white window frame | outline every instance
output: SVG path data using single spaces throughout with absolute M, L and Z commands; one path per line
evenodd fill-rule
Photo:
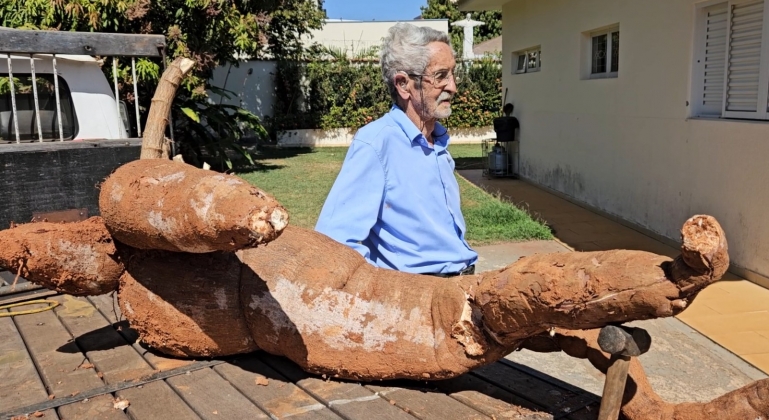
M 691 97 L 691 116 L 695 117 L 716 118 L 720 118 L 723 110 L 723 89 L 724 81 L 717 87 L 721 95 L 717 110 L 707 111 L 703 103 L 705 92 L 706 71 L 708 63 L 706 60 L 707 54 L 707 42 L 706 44 L 708 14 L 709 10 L 715 6 L 720 5 L 724 6 L 727 22 L 728 20 L 728 1 L 722 0 L 712 0 L 696 4 L 695 21 L 695 38 L 692 61 L 693 65 Z M 723 35 L 724 39 L 723 42 L 724 46 L 723 59 L 725 64 L 721 68 L 722 78 L 725 78 L 726 64 L 726 57 L 728 23 L 724 23 L 725 27 Z
M 612 34 L 616 32 L 619 33 L 620 29 L 619 25 L 614 25 L 606 29 L 590 32 L 588 34 L 588 56 L 587 69 L 590 79 L 617 78 L 618 76 L 618 71 L 611 72 L 611 66 L 613 55 Z M 593 38 L 607 35 L 607 63 L 605 72 L 593 73 L 592 69 L 593 51 Z
M 751 2 L 755 0 L 738 0 L 736 1 L 729 1 L 728 12 L 730 14 L 727 24 L 727 53 L 724 89 L 724 104 L 722 108 L 722 116 L 725 118 L 733 118 L 756 119 L 763 120 L 767 119 L 767 110 L 769 91 L 769 52 L 767 49 L 769 46 L 769 0 L 764 0 L 762 41 L 761 48 L 762 51 L 760 60 L 758 89 L 757 112 L 733 111 L 726 110 L 728 100 L 727 93 L 727 87 L 729 71 L 729 48 L 731 44 L 731 34 L 732 28 L 731 11 L 733 6 Z
M 696 21 L 695 48 L 693 60 L 692 99 L 693 106 L 691 111 L 692 117 L 762 120 L 769 120 L 769 0 L 764 0 L 762 36 L 761 40 L 757 107 L 757 111 L 733 111 L 727 110 L 728 102 L 728 88 L 731 57 L 732 35 L 732 17 L 733 7 L 748 3 L 755 2 L 755 0 L 734 0 L 728 1 L 716 0 L 697 3 L 695 14 Z M 704 91 L 704 65 L 703 61 L 705 21 L 707 14 L 705 9 L 720 4 L 727 3 L 727 32 L 722 103 L 720 115 L 704 114 L 701 103 Z
M 541 71 L 541 46 L 537 46 L 513 52 L 512 57 L 512 74 L 521 74 Z M 536 66 L 532 67 L 529 67 L 529 54 L 536 52 Z M 519 62 L 521 57 L 524 57 L 523 68 L 519 68 Z

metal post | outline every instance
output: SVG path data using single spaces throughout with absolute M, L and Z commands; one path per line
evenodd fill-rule
M 117 115 L 119 121 L 123 121 L 120 115 L 120 111 L 119 94 L 118 87 L 117 64 L 117 57 L 113 57 L 113 77 L 115 93 L 115 99 Z M 118 138 L 122 138 L 123 133 L 119 129 Z
M 17 108 L 16 103 L 14 81 L 12 67 L 12 59 L 10 54 L 7 54 L 9 77 L 9 84 L 11 96 L 12 108 L 13 119 L 16 141 L 16 143 L 20 143 L 20 136 L 18 122 Z
M 56 113 L 58 124 L 59 134 L 59 138 L 63 143 L 64 139 L 62 117 L 60 101 L 60 94 L 58 80 L 57 64 L 56 59 L 56 54 L 53 54 L 52 58 L 53 72 L 54 83 L 56 104 Z
M 30 63 L 32 82 L 35 111 L 39 142 L 43 141 L 42 127 L 41 122 L 39 105 L 37 87 L 36 82 L 36 78 L 34 62 L 34 56 L 30 53 Z
M 140 114 L 139 103 L 139 99 L 138 92 L 136 70 L 135 59 L 136 58 L 132 57 L 132 73 L 134 93 L 134 98 L 136 118 L 137 130 L 137 137 L 142 137 L 141 130 Z

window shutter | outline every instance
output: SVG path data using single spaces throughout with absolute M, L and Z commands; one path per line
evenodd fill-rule
M 704 46 L 703 83 L 701 109 L 699 113 L 703 115 L 720 116 L 723 107 L 724 79 L 726 64 L 726 53 L 728 6 L 726 2 L 705 9 L 706 17 L 704 39 Z
M 762 73 L 766 72 L 762 65 L 762 45 L 765 31 L 764 24 L 764 0 L 752 1 L 729 4 L 729 33 L 728 48 L 729 52 L 726 77 L 724 108 L 724 116 L 740 118 L 764 118 L 766 114 L 766 109 L 767 86 L 762 86 Z

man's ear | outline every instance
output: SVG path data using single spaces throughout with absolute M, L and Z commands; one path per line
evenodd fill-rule
M 411 94 L 408 88 L 409 86 L 410 78 L 406 74 L 401 72 L 395 75 L 395 85 L 399 95 L 402 99 L 406 100 L 410 99 Z

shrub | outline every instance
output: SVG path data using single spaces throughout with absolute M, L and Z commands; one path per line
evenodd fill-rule
M 381 70 L 377 60 L 370 54 L 349 59 L 345 54 L 324 50 L 305 62 L 279 62 L 276 73 L 276 100 L 273 117 L 269 118 L 270 128 L 274 131 L 297 129 L 309 129 L 358 128 L 380 117 L 390 109 L 391 101 L 381 75 Z M 458 63 L 456 72 L 458 76 L 457 93 L 453 101 L 452 114 L 445 122 L 448 127 L 456 128 L 491 126 L 493 118 L 499 115 L 501 91 L 501 66 L 498 59 L 491 57 L 468 63 Z

